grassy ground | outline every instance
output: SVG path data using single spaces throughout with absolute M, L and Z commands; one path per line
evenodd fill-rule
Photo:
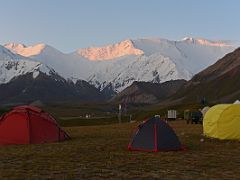
M 85 118 L 79 117 L 64 117 L 58 118 L 58 123 L 62 126 L 66 127 L 81 126 L 106 125 L 111 124 L 115 124 L 119 122 L 117 115 L 114 116 L 98 117 Z M 129 115 L 126 115 L 121 117 L 121 122 L 129 122 L 130 120 Z
M 64 128 L 73 139 L 60 143 L 36 145 L 29 145 L 7 146 L 0 148 L 0 175 L 1 179 L 7 179 L 11 178 L 20 179 L 45 179 L 49 178 L 60 179 L 209 179 L 213 178 L 218 179 L 235 179 L 239 178 L 240 172 L 240 158 L 239 154 L 240 150 L 240 143 L 235 141 L 220 141 L 207 139 L 203 142 L 200 142 L 202 131 L 201 125 L 187 125 L 183 121 L 169 122 L 176 132 L 184 145 L 188 146 L 188 151 L 180 152 L 161 152 L 155 153 L 133 152 L 127 151 L 127 145 L 133 128 L 137 126 L 137 123 L 127 123 L 119 125 L 86 126 L 78 127 L 68 127 Z

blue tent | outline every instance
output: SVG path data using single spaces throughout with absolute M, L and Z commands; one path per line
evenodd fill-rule
M 175 133 L 173 129 L 164 121 L 157 117 L 153 117 L 138 126 L 137 130 L 135 131 L 131 141 L 130 142 L 128 146 L 128 149 L 134 151 L 147 151 L 151 152 L 166 151 L 177 151 L 186 149 L 182 146 L 182 145 Z

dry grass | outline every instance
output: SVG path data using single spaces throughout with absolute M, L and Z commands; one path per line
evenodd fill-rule
M 190 150 L 183 152 L 162 152 L 154 153 L 132 152 L 126 150 L 132 130 L 138 124 L 107 125 L 105 126 L 92 126 L 65 128 L 72 138 L 70 141 L 59 143 L 36 145 L 29 145 L 7 146 L 0 148 L 0 173 L 1 179 L 6 178 L 19 179 L 47 179 L 49 178 L 60 179 L 153 179 L 217 179 L 221 178 L 228 179 L 235 179 L 239 178 L 240 170 L 240 142 L 220 141 L 207 139 L 203 142 L 200 142 L 202 130 L 201 125 L 187 125 L 182 121 L 171 122 L 183 144 L 187 145 Z

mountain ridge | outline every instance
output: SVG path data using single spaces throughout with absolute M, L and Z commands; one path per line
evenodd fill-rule
M 111 101 L 116 103 L 122 103 L 141 104 L 151 104 L 158 103 L 158 102 L 166 100 L 168 97 L 177 92 L 177 90 L 181 88 L 186 82 L 185 80 L 171 80 L 173 81 L 169 81 L 162 83 L 141 82 L 133 82 L 133 84 L 125 89 L 114 97 Z
M 182 79 L 189 80 L 194 75 L 215 62 L 224 55 L 234 50 L 234 46 L 218 42 L 197 38 L 187 38 L 177 41 L 173 41 L 161 38 L 143 38 L 134 40 L 130 39 L 106 46 L 93 48 L 79 49 L 72 53 L 64 53 L 48 45 L 44 45 L 45 48 L 38 53 L 27 57 L 35 61 L 40 62 L 52 68 L 66 79 L 70 79 L 74 81 L 81 79 L 87 81 L 98 89 L 102 90 L 110 84 L 115 92 L 119 92 L 129 86 L 135 81 L 155 82 L 160 83 L 171 80 Z M 21 54 L 19 49 L 15 48 L 14 52 Z M 26 46 L 22 45 L 21 48 L 29 48 Z M 7 47 L 11 49 L 12 46 L 8 45 Z M 18 47 L 15 43 L 13 47 Z M 40 43 L 39 47 L 42 47 Z
M 178 91 L 174 96 L 168 100 L 171 101 L 175 101 L 179 100 L 179 102 L 186 103 L 186 102 L 191 103 L 200 103 L 201 100 L 204 99 L 211 103 L 229 103 L 234 101 L 240 97 L 240 78 L 239 80 L 240 72 L 240 47 L 234 51 L 226 55 L 215 63 L 204 70 L 197 74 L 189 81 L 182 87 L 181 91 Z

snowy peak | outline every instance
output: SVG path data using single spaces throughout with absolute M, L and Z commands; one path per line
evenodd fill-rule
M 205 46 L 209 46 L 224 47 L 229 47 L 233 46 L 224 42 L 218 41 L 211 41 L 206 39 L 200 38 L 199 38 L 186 37 L 181 40 L 184 42 L 195 44 L 199 44 Z
M 128 55 L 139 55 L 143 54 L 143 51 L 139 49 L 135 48 L 133 42 L 130 40 L 126 40 L 124 41 L 123 41 L 113 45 L 109 45 L 105 47 L 94 47 L 90 48 L 82 49 L 77 50 L 77 54 L 78 54 L 92 61 L 104 60 L 108 60 L 117 58 Z
M 23 44 L 13 43 L 8 43 L 10 44 L 5 44 L 4 47 L 10 50 L 14 53 L 18 54 L 25 57 L 29 57 L 38 55 L 43 52 L 42 51 L 48 47 L 50 46 L 43 44 L 39 44 L 32 46 L 27 46 Z
M 12 52 L 8 49 L 3 46 L 0 45 L 0 61 L 11 60 L 16 60 L 23 59 L 23 57 Z
M 13 49 L 21 49 L 26 48 L 26 45 L 25 44 L 17 43 L 10 43 L 3 45 L 6 47 L 4 48 Z
M 9 82 L 13 79 L 19 76 L 24 75 L 30 73 L 32 73 L 34 79 L 38 76 L 40 72 L 41 72 L 48 75 L 55 73 L 54 70 L 46 66 L 39 62 L 30 61 L 26 60 L 22 60 L 20 61 L 0 61 L 0 84 L 4 84 Z

